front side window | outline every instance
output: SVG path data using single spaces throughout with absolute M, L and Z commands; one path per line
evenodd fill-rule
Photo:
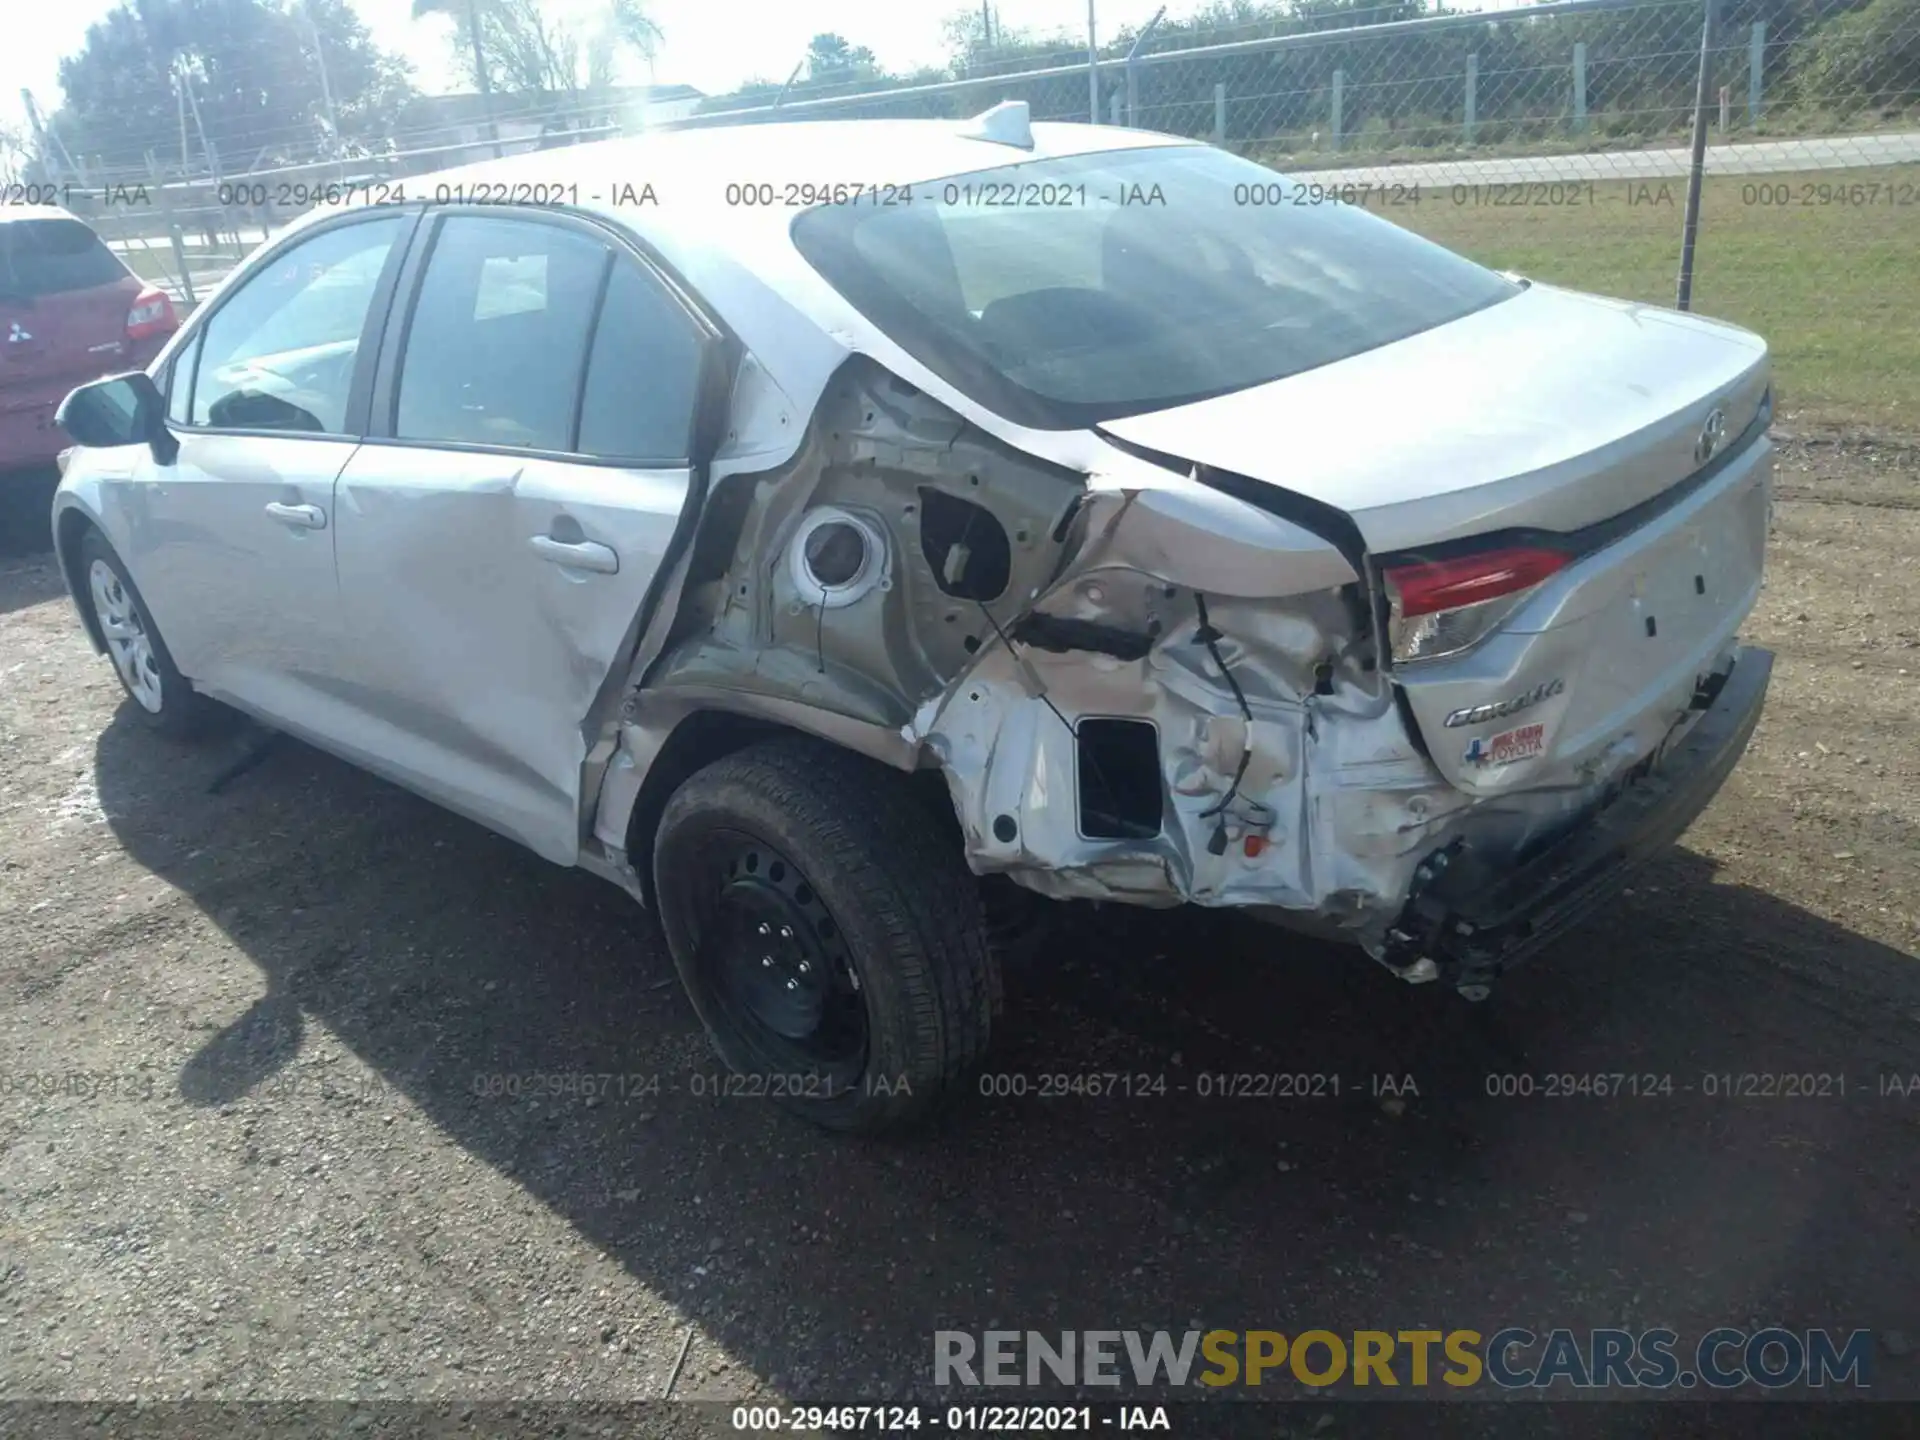
M 938 376 L 1006 417 L 1037 428 L 1074 428 L 1229 393 L 1337 361 L 1457 319 L 1518 292 L 1514 283 L 1356 206 L 1305 202 L 1298 189 L 1269 170 L 1206 145 L 1147 148 L 1028 162 L 913 186 L 913 203 L 890 207 L 822 206 L 797 216 L 791 235 L 803 255 L 854 307 Z
M 433 244 L 404 346 L 394 424 L 395 437 L 412 441 L 477 444 L 562 452 L 573 449 L 576 402 L 601 282 L 612 253 L 606 244 L 570 228 L 507 217 L 453 215 L 444 220 Z
M 167 421 L 173 425 L 189 425 L 191 421 L 191 392 L 196 363 L 205 329 L 194 333 L 167 366 Z
M 348 398 L 363 329 L 387 259 L 407 222 L 404 216 L 391 216 L 328 229 L 292 247 L 250 277 L 216 310 L 184 356 L 199 354 L 191 401 L 192 425 L 345 435 Z M 176 396 L 192 370 L 179 364 L 172 382 Z

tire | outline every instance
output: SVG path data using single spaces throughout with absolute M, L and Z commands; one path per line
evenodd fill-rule
M 691 776 L 668 801 L 655 838 L 654 878 L 658 909 L 677 970 L 721 1060 L 740 1077 L 743 1094 L 764 1094 L 826 1129 L 865 1134 L 896 1132 L 923 1122 L 963 1085 L 987 1050 L 999 984 L 976 882 L 959 852 L 929 822 L 905 778 L 870 760 L 817 741 L 797 738 L 765 742 L 729 755 Z
M 132 703 L 132 712 L 146 728 L 174 740 L 194 740 L 212 733 L 226 713 L 216 703 L 194 691 L 174 663 L 144 601 L 118 556 L 98 530 L 89 528 L 78 545 L 78 579 L 87 603 L 106 643 L 115 674 Z

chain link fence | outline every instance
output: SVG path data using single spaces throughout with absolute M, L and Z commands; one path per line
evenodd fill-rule
M 1094 58 L 1066 43 L 1015 68 L 988 60 L 960 78 L 709 112 L 686 124 L 746 124 L 811 118 L 962 117 L 1007 99 L 1025 100 L 1035 118 L 1126 124 L 1215 142 L 1501 268 L 1602 293 L 1695 309 L 1756 328 L 1772 340 L 1781 372 L 1785 424 L 1920 429 L 1920 328 L 1911 321 L 1920 286 L 1920 0 L 1553 0 L 1511 9 L 1391 17 L 1341 28 L 1244 6 L 1113 42 Z M 1690 286 L 1681 275 L 1696 150 L 1699 179 Z
M 1786 425 L 1920 429 L 1920 87 L 1920 0 L 1567 0 L 1461 13 L 1421 13 L 1421 0 L 1373 11 L 1225 0 L 1212 8 L 1112 38 L 1091 55 L 1083 41 L 975 47 L 944 71 L 787 89 L 768 85 L 708 104 L 674 125 L 742 125 L 812 119 L 967 117 L 1007 98 L 1026 101 L 1035 119 L 1127 124 L 1217 143 L 1311 185 L 1329 202 L 1360 204 L 1489 264 L 1578 288 L 1698 310 L 1756 328 L 1774 343 Z M 136 267 L 190 303 L 266 233 L 344 186 L 420 174 L 480 157 L 470 139 L 349 161 L 274 166 L 235 176 L 170 176 L 159 169 L 93 178 L 74 203 Z

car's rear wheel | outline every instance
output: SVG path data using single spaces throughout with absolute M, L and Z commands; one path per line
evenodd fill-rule
M 118 679 L 134 704 L 134 713 L 147 728 L 176 739 L 194 739 L 210 731 L 221 712 L 216 703 L 195 692 L 178 670 L 144 602 L 116 553 L 97 530 L 88 530 L 78 545 L 79 569 L 84 591 Z
M 819 742 L 797 739 L 764 743 L 732 754 L 691 776 L 668 802 L 655 840 L 654 891 L 676 967 L 720 1057 L 740 1077 L 739 1092 L 766 1096 L 828 1128 L 874 1134 L 920 1122 L 961 1085 L 987 1049 L 996 987 L 991 949 L 975 879 L 929 821 L 905 779 L 876 763 Z

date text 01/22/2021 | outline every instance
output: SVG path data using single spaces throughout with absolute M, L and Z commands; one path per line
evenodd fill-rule
M 1089 1433 L 1100 1430 L 1171 1432 L 1174 1427 L 1165 1405 L 1044 1405 L 996 1404 L 935 1407 L 910 1404 L 822 1406 L 794 1405 L 735 1406 L 730 1420 L 733 1430 L 743 1432 L 916 1432 L 922 1429 L 998 1433 Z

